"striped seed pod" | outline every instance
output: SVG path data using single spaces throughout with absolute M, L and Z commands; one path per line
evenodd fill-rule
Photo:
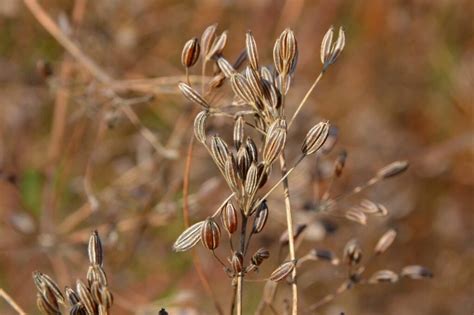
M 346 245 L 344 249 L 344 261 L 345 261 L 350 265 L 355 265 L 359 264 L 362 258 L 362 251 L 359 244 L 356 239 L 351 239 Z
M 326 261 L 332 264 L 333 265 L 337 265 L 339 264 L 339 260 L 334 252 L 330 251 L 331 250 L 319 249 L 314 249 L 309 252 L 309 256 L 316 260 L 321 260 Z
M 210 106 L 204 98 L 194 89 L 189 85 L 183 82 L 182 82 L 178 84 L 178 86 L 183 95 L 190 101 L 195 103 L 207 109 L 210 107 Z
M 221 54 L 226 44 L 227 40 L 227 31 L 224 31 L 213 43 L 207 55 L 206 54 L 206 59 L 211 59 Z
M 402 173 L 408 169 L 409 163 L 406 161 L 395 161 L 379 170 L 376 175 L 378 178 L 385 179 L 393 177 L 398 175 Z
M 245 121 L 242 115 L 239 115 L 236 119 L 234 124 L 233 135 L 234 146 L 236 150 L 239 150 L 244 140 L 244 129 Z
M 267 205 L 266 200 L 263 200 L 258 207 L 256 211 L 255 217 L 254 219 L 252 233 L 256 233 L 254 234 L 260 233 L 263 229 L 266 223 L 268 218 L 269 210 Z
M 246 42 L 245 40 L 246 46 L 246 50 L 249 62 L 252 68 L 256 71 L 258 71 L 259 67 L 259 63 L 258 52 L 256 42 L 254 36 L 253 36 L 251 31 L 248 31 L 246 35 Z
M 214 135 L 211 140 L 211 153 L 218 167 L 222 170 L 224 169 L 226 160 L 230 154 L 230 152 L 226 143 L 222 138 L 217 135 Z
M 255 98 L 249 84 L 246 79 L 243 75 L 239 73 L 235 73 L 230 77 L 231 86 L 235 94 L 243 100 L 249 104 L 255 104 Z
M 204 56 L 208 56 L 211 48 L 214 43 L 216 35 L 217 23 L 214 24 L 209 26 L 204 30 L 204 31 L 201 37 L 201 46 L 203 53 Z
M 259 72 L 250 67 L 246 67 L 245 72 L 245 77 L 255 100 L 260 100 L 262 99 L 264 95 L 264 91 L 262 85 L 262 80 L 261 80 Z
M 97 230 L 93 231 L 89 239 L 88 248 L 88 250 L 89 260 L 91 264 L 96 265 L 102 266 L 103 264 L 103 251 L 102 244 L 97 231 L 95 231 Z
M 236 209 L 231 202 L 230 202 L 225 205 L 225 206 L 221 213 L 222 222 L 225 229 L 229 234 L 233 234 L 237 229 L 238 225 L 238 213 Z
M 187 68 L 192 67 L 197 61 L 199 57 L 200 53 L 200 46 L 198 38 L 194 38 L 189 40 L 185 43 L 185 44 L 182 51 L 181 60 L 183 66 Z
M 328 136 L 329 128 L 329 122 L 320 122 L 310 129 L 307 134 L 304 140 L 301 151 L 305 155 L 309 155 L 314 153 L 319 150 L 326 140 Z
M 52 293 L 57 301 L 62 304 L 65 304 L 65 300 L 63 295 L 59 287 L 56 283 L 51 277 L 46 274 L 37 271 L 33 273 L 33 279 L 36 286 L 39 292 L 40 292 L 46 288 Z
M 217 60 L 217 64 L 219 68 L 225 76 L 226 78 L 230 78 L 232 75 L 236 73 L 236 72 L 233 66 L 223 57 L 219 57 Z
M 243 260 L 244 258 L 241 252 L 234 252 L 231 261 L 232 270 L 234 274 L 238 274 L 242 272 L 243 268 Z
M 207 249 L 212 250 L 216 249 L 218 247 L 220 239 L 220 229 L 218 225 L 213 219 L 209 217 L 204 222 L 201 229 L 201 240 L 203 244 Z
M 368 283 L 374 284 L 383 283 L 394 283 L 398 281 L 399 277 L 396 273 L 390 270 L 381 270 L 376 272 L 369 278 Z
M 225 178 L 229 186 L 229 187 L 233 192 L 238 193 L 241 191 L 241 183 L 240 178 L 238 174 L 238 167 L 236 162 L 232 154 L 229 154 L 225 163 L 224 168 L 224 172 Z
M 37 293 L 37 298 L 36 303 L 38 308 L 42 314 L 49 315 L 56 315 L 61 314 L 58 303 L 55 299 L 50 301 L 46 296 L 41 293 Z
M 295 267 L 295 261 L 287 261 L 282 264 L 273 271 L 269 278 L 269 280 L 276 282 L 280 281 L 287 277 L 293 270 Z
M 366 225 L 367 223 L 367 217 L 364 212 L 363 212 L 356 208 L 352 208 L 345 212 L 345 215 L 346 219 L 356 222 L 362 225 Z
M 105 272 L 101 266 L 97 265 L 90 265 L 88 269 L 87 275 L 86 278 L 90 286 L 93 282 L 98 282 L 102 285 L 106 286 L 107 284 L 107 278 Z
M 251 199 L 255 194 L 259 186 L 258 169 L 257 165 L 254 163 L 252 163 L 247 173 L 245 182 L 244 186 L 244 190 L 245 196 L 246 196 Z M 245 215 L 249 214 L 250 209 L 245 209 Z
M 73 289 L 67 286 L 66 285 L 65 290 L 66 298 L 70 306 L 74 306 L 76 304 L 80 302 L 79 296 L 77 294 Z
M 431 278 L 433 277 L 433 273 L 427 268 L 419 265 L 411 265 L 409 266 L 405 266 L 402 270 L 400 274 L 402 277 L 406 277 L 412 279 L 416 279 Z
M 76 282 L 76 291 L 79 297 L 81 304 L 83 305 L 86 310 L 88 314 L 95 314 L 97 306 L 93 299 L 91 294 L 85 283 L 78 279 Z
M 267 249 L 263 248 L 261 248 L 257 250 L 251 258 L 251 263 L 257 266 L 260 266 L 264 260 L 268 259 L 270 257 L 270 253 Z
M 283 120 L 277 120 L 269 127 L 265 141 L 263 151 L 263 162 L 267 165 L 271 165 L 280 154 L 284 148 L 286 141 L 286 128 L 282 126 L 284 126 Z
M 173 245 L 173 251 L 178 252 L 186 251 L 193 247 L 198 243 L 201 238 L 201 231 L 204 221 L 200 221 L 187 228 L 178 238 Z
M 332 64 L 336 61 L 338 57 L 341 53 L 344 48 L 345 44 L 345 36 L 343 28 L 341 26 L 339 29 L 338 39 L 333 44 L 333 38 L 334 28 L 332 27 L 328 30 L 323 38 L 321 46 L 321 61 L 323 65 L 323 72 Z
M 241 146 L 237 153 L 236 157 L 238 166 L 239 175 L 242 181 L 245 181 L 248 170 L 252 162 L 252 161 L 245 146 Z
M 209 111 L 205 110 L 200 112 L 196 115 L 194 122 L 194 132 L 196 139 L 200 142 L 204 144 L 206 141 L 206 133 L 205 128 L 207 119 L 209 116 Z
M 394 229 L 390 229 L 382 235 L 382 236 L 378 241 L 374 249 L 374 253 L 377 255 L 384 253 L 391 245 L 394 241 L 396 237 L 397 233 Z
M 261 162 L 257 165 L 258 169 L 258 172 L 259 184 L 258 188 L 262 188 L 266 183 L 270 174 L 271 170 L 271 165 L 270 167 L 266 167 L 266 165 L 262 162 Z
M 252 138 L 248 137 L 247 136 L 246 143 L 246 149 L 248 153 L 249 157 L 251 161 L 257 163 L 258 161 L 258 150 L 256 145 Z

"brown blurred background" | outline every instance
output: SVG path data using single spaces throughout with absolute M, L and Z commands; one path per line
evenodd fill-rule
M 328 119 L 339 128 L 339 140 L 335 152 L 324 158 L 321 165 L 330 165 L 340 148 L 348 149 L 349 156 L 344 175 L 334 186 L 334 193 L 343 192 L 370 177 L 376 170 L 394 160 L 406 159 L 412 163 L 407 174 L 381 184 L 349 202 L 348 207 L 364 196 L 386 205 L 390 212 L 389 218 L 372 220 L 366 227 L 332 217 L 320 217 L 338 227 L 336 232 L 321 239 L 307 240 L 302 247 L 330 248 L 340 253 L 346 241 L 356 236 L 367 250 L 388 227 L 395 227 L 400 234 L 394 246 L 371 266 L 371 272 L 382 268 L 398 270 L 411 263 L 429 267 L 436 277 L 425 281 L 404 280 L 394 285 L 360 286 L 319 310 L 319 314 L 470 314 L 474 311 L 473 114 L 474 64 L 474 1 L 310 1 L 298 0 L 276 1 L 220 1 L 102 0 L 40 1 L 44 9 L 99 67 L 115 80 L 146 79 L 144 85 L 114 96 L 59 45 L 19 0 L 1 0 L 0 11 L 0 284 L 28 313 L 37 313 L 31 272 L 38 269 L 53 276 L 62 285 L 72 285 L 75 278 L 86 276 L 87 260 L 85 243 L 91 230 L 99 227 L 105 244 L 106 269 L 115 298 L 114 314 L 156 314 L 159 307 L 182 308 L 204 314 L 213 313 L 212 303 L 203 290 L 191 262 L 191 254 L 171 253 L 171 245 L 183 228 L 181 206 L 184 157 L 191 132 L 189 121 L 192 107 L 177 93 L 175 77 L 184 73 L 180 63 L 181 48 L 188 38 L 198 37 L 207 25 L 217 22 L 220 30 L 229 30 L 229 41 L 224 53 L 233 60 L 244 46 L 245 31 L 251 29 L 257 40 L 261 59 L 270 64 L 274 41 L 283 29 L 290 26 L 297 36 L 300 58 L 288 105 L 297 104 L 321 68 L 319 53 L 320 41 L 330 25 L 345 27 L 347 46 L 337 63 L 331 67 L 305 108 L 291 137 L 297 151 L 307 129 L 321 119 Z M 204 219 L 227 194 L 206 150 L 195 148 L 191 178 L 191 221 Z M 302 305 L 309 305 L 336 288 L 343 278 L 342 269 L 331 269 L 314 262 L 301 270 Z M 315 164 L 306 161 L 299 172 L 290 178 L 298 221 L 306 221 L 302 208 L 313 198 L 310 183 Z M 205 251 L 198 251 L 219 301 L 227 308 L 231 292 L 227 277 Z M 264 245 L 276 250 L 279 236 L 285 229 L 283 217 L 275 215 L 255 246 Z M 151 94 L 155 99 L 130 105 L 143 125 L 133 125 L 120 109 L 124 99 L 132 99 Z M 246 285 L 246 314 L 252 313 L 260 298 L 263 285 L 257 282 Z M 143 136 L 144 125 L 171 152 L 179 155 L 176 160 L 156 151 Z M 272 212 L 284 212 L 278 195 L 269 201 Z M 263 278 L 276 266 L 275 259 L 260 272 Z M 0 313 L 14 314 L 2 299 Z M 227 126 L 218 120 L 215 129 Z M 161 76 L 163 81 L 150 81 Z

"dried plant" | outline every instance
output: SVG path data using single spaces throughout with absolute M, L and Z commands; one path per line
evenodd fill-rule
M 38 271 L 33 273 L 33 279 L 37 289 L 37 305 L 42 314 L 49 315 L 54 315 L 61 314 L 65 311 L 72 315 L 90 315 L 99 314 L 103 315 L 110 314 L 109 310 L 113 303 L 113 296 L 109 289 L 106 273 L 103 268 L 103 251 L 101 241 L 97 232 L 96 230 L 90 235 L 88 246 L 89 265 L 85 282 L 77 278 L 75 288 L 66 286 L 64 295 L 54 280 L 47 275 Z
M 242 314 L 243 305 L 242 294 L 246 277 L 258 270 L 261 264 L 271 255 L 264 247 L 253 253 L 248 250 L 254 236 L 262 231 L 272 216 L 265 199 L 282 183 L 287 229 L 280 239 L 280 247 L 289 246 L 289 255 L 269 276 L 259 280 L 267 282 L 258 314 L 268 305 L 274 310 L 272 304 L 278 283 L 286 279 L 291 286 L 291 314 L 298 314 L 298 294 L 297 271 L 304 261 L 319 260 L 326 261 L 335 266 L 339 266 L 341 261 L 331 250 L 314 250 L 298 258 L 296 241 L 301 239 L 306 225 L 294 226 L 288 177 L 302 161 L 313 156 L 318 157 L 332 150 L 337 138 L 329 121 L 316 122 L 303 139 L 299 156 L 290 164 L 285 156 L 289 149 L 288 136 L 295 119 L 322 77 L 341 55 L 345 45 L 345 33 L 340 27 L 337 40 L 333 40 L 334 34 L 332 26 L 322 40 L 321 49 L 322 69 L 312 85 L 292 114 L 285 97 L 290 91 L 298 59 L 298 44 L 292 29 L 285 29 L 275 42 L 273 50 L 273 64 L 268 66 L 260 60 L 256 41 L 250 30 L 245 37 L 245 56 L 248 63 L 244 68 L 242 54 L 233 65 L 223 54 L 228 32 L 216 36 L 217 24 L 206 28 L 201 38 L 201 51 L 197 39 L 192 39 L 185 44 L 182 54 L 187 76 L 190 67 L 195 64 L 201 52 L 201 73 L 205 76 L 207 63 L 214 63 L 217 71 L 208 83 L 199 87 L 186 82 L 179 83 L 179 88 L 187 100 L 201 106 L 201 111 L 195 116 L 194 133 L 196 138 L 208 152 L 230 190 L 229 196 L 205 219 L 187 228 L 174 243 L 173 248 L 177 252 L 189 250 L 201 241 L 228 275 L 234 288 L 234 300 L 231 305 L 231 313 Z M 348 153 L 342 151 L 334 162 L 333 176 L 316 209 L 320 214 L 341 216 L 366 226 L 370 216 L 385 216 L 389 211 L 382 205 L 366 200 L 347 210 L 339 210 L 340 201 L 358 193 L 382 181 L 402 173 L 408 166 L 407 161 L 396 161 L 377 171 L 373 177 L 345 194 L 333 197 L 330 192 L 333 181 L 341 176 Z M 348 268 L 348 279 L 335 291 L 307 309 L 312 311 L 358 284 L 366 283 L 397 282 L 400 276 L 415 278 L 429 277 L 432 273 L 421 267 L 406 267 L 400 274 L 389 270 L 382 270 L 375 273 L 367 280 L 362 277 L 368 263 L 362 265 L 362 249 L 354 238 L 346 244 L 342 260 Z M 232 138 L 229 142 L 217 134 L 209 135 L 206 129 L 210 119 L 219 115 L 233 119 Z M 373 257 L 384 253 L 395 239 L 396 232 L 390 229 L 375 246 Z M 232 93 L 216 102 L 213 96 L 221 91 L 225 83 L 230 85 Z M 216 248 L 227 245 L 230 253 L 225 260 L 218 256 Z M 273 169 L 280 167 L 277 182 L 269 185 Z M 220 222 L 225 233 L 221 233 Z

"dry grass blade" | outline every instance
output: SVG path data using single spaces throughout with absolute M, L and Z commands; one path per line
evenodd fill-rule
M 177 252 L 187 251 L 193 247 L 198 243 L 201 238 L 201 229 L 204 223 L 204 221 L 200 221 L 187 228 L 178 238 L 173 245 L 173 250 Z

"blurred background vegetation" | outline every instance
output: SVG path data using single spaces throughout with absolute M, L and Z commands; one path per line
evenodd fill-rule
M 230 30 L 225 55 L 234 60 L 244 46 L 245 31 L 251 29 L 257 40 L 261 59 L 271 64 L 274 41 L 283 29 L 291 26 L 297 37 L 300 54 L 295 80 L 287 104 L 297 104 L 320 71 L 319 50 L 322 37 L 331 25 L 345 27 L 347 42 L 343 54 L 325 76 L 299 118 L 299 129 L 290 136 L 297 152 L 305 132 L 319 119 L 327 119 L 339 128 L 339 139 L 335 152 L 324 158 L 320 167 L 329 167 L 337 152 L 347 148 L 349 157 L 342 179 L 335 184 L 334 193 L 343 192 L 368 178 L 374 171 L 394 160 L 408 159 L 412 165 L 406 174 L 367 191 L 363 196 L 387 205 L 390 216 L 363 226 L 332 217 L 318 216 L 317 220 L 336 227 L 336 233 L 310 234 L 303 247 L 329 248 L 340 252 L 348 238 L 358 237 L 367 250 L 388 227 L 396 227 L 400 236 L 389 252 L 374 263 L 373 269 L 396 269 L 419 262 L 434 271 L 434 280 L 417 282 L 403 281 L 395 285 L 363 286 L 345 294 L 318 312 L 327 314 L 469 314 L 474 311 L 474 264 L 473 163 L 474 1 L 397 1 L 211 0 L 191 1 L 133 0 L 44 0 L 41 5 L 71 39 L 107 74 L 127 87 L 116 94 L 95 78 L 48 33 L 20 0 L 1 0 L 0 13 L 0 284 L 27 312 L 36 313 L 32 272 L 37 269 L 52 275 L 63 286 L 86 274 L 86 242 L 91 230 L 98 228 L 105 243 L 106 268 L 115 298 L 114 314 L 155 312 L 164 305 L 173 313 L 181 308 L 193 313 L 213 313 L 212 303 L 201 286 L 188 254 L 171 253 L 171 245 L 183 228 L 181 206 L 184 157 L 191 132 L 189 125 L 192 108 L 175 88 L 183 71 L 180 60 L 182 46 L 189 38 L 198 37 L 207 25 L 217 22 L 220 30 Z M 225 188 L 205 149 L 195 148 L 191 176 L 191 220 L 204 219 L 226 195 Z M 301 270 L 302 305 L 309 305 L 337 287 L 344 275 L 316 263 Z M 309 220 L 305 206 L 312 202 L 315 163 L 305 162 L 301 170 L 290 177 L 298 223 Z M 219 301 L 229 304 L 231 289 L 224 271 L 201 250 L 197 251 Z M 256 241 L 276 251 L 279 236 L 285 229 L 283 217 L 275 215 L 265 233 Z M 247 314 L 256 308 L 263 284 L 249 282 L 244 299 Z M 154 138 L 179 157 L 171 158 L 158 151 L 143 136 L 144 129 L 152 132 Z M 127 106 L 139 117 L 142 125 L 132 124 L 119 107 Z M 269 201 L 271 212 L 283 213 L 282 201 L 276 197 Z M 129 105 L 122 101 L 152 94 L 154 99 Z M 0 313 L 13 314 L 5 302 L 0 300 Z M 267 275 L 278 263 L 274 260 L 260 272 Z M 215 130 L 230 125 L 217 120 Z

